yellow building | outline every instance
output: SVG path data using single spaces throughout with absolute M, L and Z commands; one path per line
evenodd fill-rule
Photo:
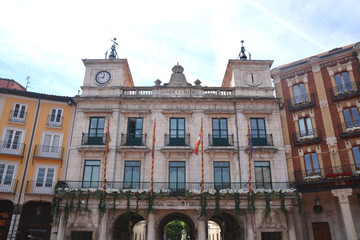
M 51 232 L 51 204 L 53 192 L 56 182 L 63 177 L 68 147 L 70 143 L 70 138 L 73 114 L 75 108 L 72 98 L 37 93 L 4 88 L 0 88 L 0 207 L 0 239 L 49 239 Z

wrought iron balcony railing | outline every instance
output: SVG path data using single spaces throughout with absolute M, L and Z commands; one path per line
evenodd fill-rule
M 48 119 L 47 124 L 48 127 L 62 127 L 63 117 L 51 115 L 48 115 Z
M 59 147 L 43 145 L 35 145 L 34 156 L 34 157 L 43 158 L 64 159 L 63 158 L 64 147 Z
M 3 193 L 15 193 L 17 188 L 18 180 L 16 179 L 2 179 L 0 182 L 0 192 Z
M 20 156 L 24 156 L 24 153 L 26 144 L 22 143 L 18 143 L 13 141 L 14 142 L 4 141 L 0 141 L 0 154 L 13 155 Z
M 288 99 L 288 104 L 290 112 L 291 111 L 296 111 L 313 107 L 314 105 L 315 107 L 315 98 L 314 94 L 306 94 L 302 95 Z
M 208 134 L 209 142 L 209 146 L 234 146 L 234 135 L 232 134 L 225 137 L 217 135 L 212 134 Z
M 121 146 L 145 146 L 146 144 L 146 140 L 147 134 L 121 134 Z
M 356 98 L 360 96 L 360 83 L 358 82 L 350 82 L 352 83 L 345 84 L 331 88 L 329 91 L 331 98 L 334 101 L 338 101 L 347 99 Z
M 273 139 L 273 138 L 272 134 L 259 134 L 255 136 L 252 133 L 252 142 L 253 146 L 274 146 Z
M 296 146 L 313 144 L 317 143 L 322 142 L 322 137 L 320 129 L 310 129 L 306 131 L 302 131 L 294 133 L 293 132 L 294 145 Z
M 54 190 L 55 188 L 56 182 L 38 181 L 27 181 L 25 194 L 31 194 L 46 195 L 50 195 L 54 194 Z
M 22 112 L 11 110 L 10 112 L 9 121 L 12 122 L 20 123 L 24 123 L 26 118 L 27 112 Z
M 167 134 L 165 134 L 164 143 L 165 146 L 190 146 L 190 134 L 185 134 L 181 136 L 175 136 Z
M 176 194 L 183 194 L 187 191 L 201 193 L 201 182 L 153 182 L 153 190 L 157 192 L 161 191 Z M 73 190 L 80 189 L 86 190 L 87 189 L 94 189 L 103 190 L 103 181 L 60 181 L 56 186 L 56 190 L 63 189 Z M 107 181 L 104 188 L 113 190 L 140 189 L 144 191 L 150 191 L 151 182 L 137 182 Z M 249 183 L 245 182 L 204 182 L 204 191 L 214 190 L 231 189 L 233 190 L 249 189 Z M 264 189 L 283 190 L 297 187 L 294 183 L 286 182 L 254 182 L 252 186 L 253 189 Z
M 93 134 L 83 133 L 82 136 L 82 140 L 81 144 L 84 145 L 105 145 L 106 141 L 106 133 L 100 134 Z
M 338 124 L 338 128 L 339 130 L 340 136 L 345 138 L 348 137 L 354 136 L 360 134 L 360 121 L 358 120 L 356 121 L 354 121 L 343 123 Z

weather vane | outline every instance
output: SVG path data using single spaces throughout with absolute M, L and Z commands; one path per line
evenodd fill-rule
M 114 38 L 111 40 L 113 43 L 113 44 L 111 48 L 112 49 L 107 50 L 105 54 L 105 59 L 107 59 L 107 55 L 109 50 L 111 50 L 110 54 L 108 58 L 109 59 L 117 59 L 118 57 L 118 55 L 116 49 L 116 45 L 117 45 L 119 44 L 115 41 L 118 39 Z
M 247 57 L 245 53 L 246 52 L 249 54 L 249 60 L 251 60 L 251 55 L 249 51 L 248 53 L 247 49 L 246 51 L 244 46 L 243 47 L 244 40 L 241 40 L 242 47 L 241 48 L 241 52 L 239 54 L 239 59 L 242 60 L 247 60 Z

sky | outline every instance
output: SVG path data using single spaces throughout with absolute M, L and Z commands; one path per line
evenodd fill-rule
M 117 51 L 120 58 L 127 58 L 135 86 L 153 86 L 156 79 L 160 79 L 164 83 L 168 82 L 172 73 L 171 68 L 178 63 L 184 67 L 184 73 L 188 82 L 192 83 L 198 78 L 204 86 L 220 87 L 229 59 L 237 59 L 241 46 L 241 40 L 245 41 L 244 46 L 251 54 L 253 60 L 274 60 L 273 68 L 288 63 L 360 41 L 360 0 L 354 0 L 226 0 L 184 0 L 180 1 L 162 0 L 147 1 L 111 0 L 94 1 L 90 0 L 64 0 L 60 1 L 44 0 L 0 0 L 0 8 L 2 12 L 0 16 L 0 78 L 14 79 L 24 86 L 28 85 L 26 79 L 30 75 L 28 91 L 57 95 L 72 96 L 77 94 L 84 79 L 85 68 L 81 59 L 104 59 L 105 53 L 112 45 L 111 39 L 117 38 Z

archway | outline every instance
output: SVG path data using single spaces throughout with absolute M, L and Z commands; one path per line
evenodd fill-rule
M 244 238 L 244 234 L 237 220 L 231 215 L 224 212 L 223 212 L 221 216 L 212 216 L 209 220 L 209 222 L 212 221 L 216 223 L 220 227 L 221 231 L 221 238 L 218 239 L 225 240 L 243 240 Z
M 160 222 L 157 235 L 158 235 L 157 239 L 166 240 L 176 240 L 181 239 L 182 234 L 184 234 L 183 230 L 187 231 L 186 232 L 186 239 L 195 239 L 195 226 L 191 218 L 183 213 L 175 212 L 165 216 Z
M 143 217 L 142 216 L 131 212 L 130 214 L 121 214 L 115 222 L 113 229 L 113 240 L 133 240 L 136 236 L 136 240 L 141 240 L 146 239 L 146 223 Z

